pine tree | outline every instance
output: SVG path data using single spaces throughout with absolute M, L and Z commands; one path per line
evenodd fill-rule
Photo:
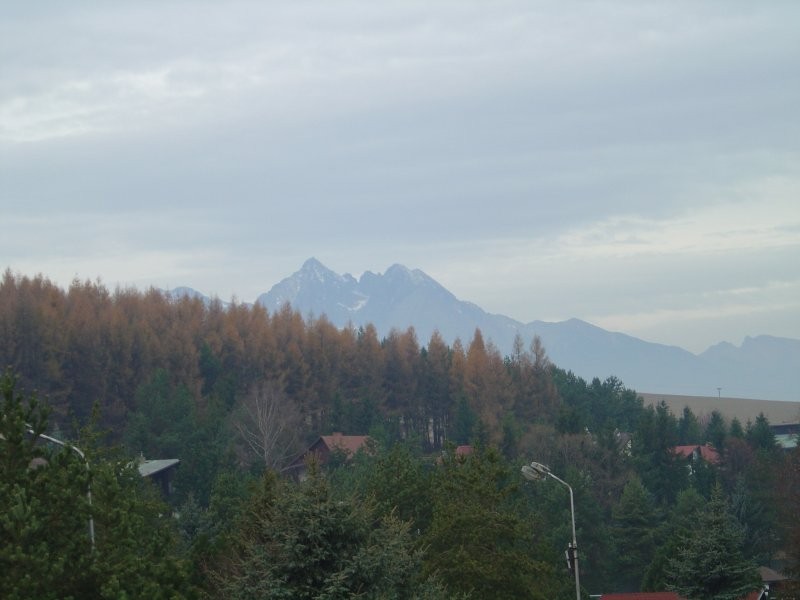
M 792 578 L 792 582 L 787 582 L 787 597 L 790 591 L 800 598 L 800 521 L 797 517 L 800 512 L 800 446 L 797 447 L 785 456 L 783 466 L 783 475 L 780 485 L 779 492 L 781 500 L 782 516 L 784 526 L 782 534 L 784 547 L 786 555 L 786 574 Z
M 90 436 L 75 445 L 46 444 L 47 411 L 33 395 L 24 397 L 15 391 L 15 377 L 7 372 L 0 380 L 0 574 L 0 597 L 5 599 L 50 598 L 181 598 L 190 592 L 185 566 L 175 555 L 175 531 L 166 507 L 150 484 L 142 479 L 134 466 L 127 461 L 111 461 L 97 456 Z M 77 451 L 78 445 L 87 451 Z
M 25 399 L 15 391 L 16 380 L 7 372 L 0 382 L 2 405 L 0 409 L 0 541 L 0 597 L 11 599 L 21 598 L 88 597 L 92 579 L 83 575 L 92 571 L 92 549 L 88 526 L 90 515 L 87 493 L 89 482 L 85 464 L 68 450 L 53 449 L 41 443 L 39 438 L 45 432 L 48 410 L 32 395 Z
M 471 594 L 476 598 L 527 598 L 538 599 L 555 598 L 556 580 L 549 566 L 533 558 L 532 527 L 524 521 L 514 502 L 518 489 L 519 477 L 515 477 L 496 450 L 490 448 L 484 452 L 480 448 L 465 458 L 450 452 L 434 474 L 433 515 L 431 526 L 423 540 L 427 547 L 424 573 L 438 575 L 451 593 Z
M 724 419 L 719 411 L 713 409 L 705 430 L 703 441 L 712 444 L 714 448 L 721 452 L 724 450 L 725 442 L 727 435 L 727 428 Z
M 684 445 L 701 443 L 703 432 L 699 420 L 689 406 L 685 406 L 681 417 L 678 423 L 678 439 L 679 443 Z
M 654 557 L 647 569 L 642 585 L 642 591 L 661 591 L 665 589 L 667 582 L 666 570 L 670 561 L 677 553 L 682 544 L 684 539 L 695 528 L 698 518 L 706 504 L 706 500 L 693 487 L 679 492 L 676 502 L 664 524 L 656 531 L 655 536 L 657 548 Z
M 666 571 L 667 579 L 667 588 L 690 600 L 737 600 L 758 587 L 760 580 L 755 566 L 744 559 L 742 549 L 742 530 L 728 510 L 721 486 L 717 485 L 713 491 L 711 501 L 691 532 L 683 536 L 675 557 L 669 560 Z
M 617 552 L 617 577 L 621 585 L 618 591 L 638 591 L 646 569 L 652 559 L 654 551 L 654 529 L 657 521 L 652 498 L 642 484 L 638 477 L 633 477 L 625 487 L 619 504 L 614 507 L 612 533 Z
M 677 422 L 665 402 L 661 401 L 655 408 L 649 407 L 642 412 L 639 424 L 634 434 L 633 443 L 634 462 L 644 485 L 654 496 L 657 504 L 662 505 L 672 504 L 680 491 L 688 486 L 688 474 L 684 464 L 672 450 L 677 443 Z
M 420 588 L 427 588 L 429 582 L 419 582 L 415 576 L 419 569 L 420 552 L 413 547 L 408 525 L 392 515 L 377 517 L 372 504 L 353 497 L 343 499 L 335 497 L 327 480 L 316 468 L 311 468 L 309 479 L 298 484 L 279 479 L 272 473 L 267 474 L 245 510 L 230 547 L 220 555 L 220 561 L 212 575 L 215 596 L 233 599 L 328 599 L 358 597 L 367 599 L 415 597 Z
M 745 436 L 749 444 L 757 451 L 762 451 L 768 454 L 776 454 L 779 448 L 774 435 L 770 427 L 769 422 L 762 411 L 757 417 L 755 423 L 748 425 Z

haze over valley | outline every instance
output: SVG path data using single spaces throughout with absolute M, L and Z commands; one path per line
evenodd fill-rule
M 738 346 L 723 341 L 696 355 L 682 348 L 649 342 L 624 333 L 608 331 L 577 318 L 559 322 L 536 321 L 521 323 L 506 316 L 488 313 L 475 304 L 458 298 L 422 271 L 395 264 L 382 273 L 366 272 L 358 279 L 348 274 L 337 274 L 312 257 L 298 270 L 258 296 L 255 301 L 274 313 L 287 304 L 309 318 L 324 316 L 338 327 L 374 325 L 381 336 L 387 336 L 392 329 L 404 330 L 413 326 L 421 345 L 425 345 L 435 330 L 451 345 L 457 338 L 467 346 L 477 329 L 505 355 L 513 354 L 515 337 L 519 334 L 526 348 L 536 334 L 540 337 L 550 358 L 559 366 L 589 380 L 613 375 L 640 392 L 697 396 L 724 395 L 728 397 L 800 401 L 800 340 L 763 335 L 747 337 Z M 210 299 L 189 287 L 172 290 L 173 296 L 189 295 Z

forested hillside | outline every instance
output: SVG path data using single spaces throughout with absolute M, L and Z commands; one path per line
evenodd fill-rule
M 777 446 L 764 417 L 752 423 L 726 422 L 717 412 L 703 423 L 688 409 L 677 417 L 663 404 L 645 409 L 637 394 L 611 375 L 588 382 L 551 363 L 539 340 L 504 357 L 476 331 L 472 339 L 447 346 L 438 335 L 418 341 L 413 330 L 397 331 L 380 340 L 373 327 L 337 329 L 323 317 L 308 319 L 286 307 L 271 314 L 261 307 L 170 297 L 156 290 L 108 289 L 100 283 L 76 281 L 65 291 L 41 276 L 32 278 L 6 272 L 0 285 L 0 365 L 7 366 L 4 413 L 2 447 L 25 448 L 20 399 L 36 396 L 50 407 L 39 428 L 72 440 L 88 440 L 100 465 L 107 464 L 101 449 L 116 445 L 119 464 L 138 456 L 181 459 L 173 503 L 173 542 L 160 554 L 180 564 L 168 584 L 185 596 L 256 597 L 445 597 L 574 598 L 562 554 L 570 537 L 567 491 L 552 482 L 525 483 L 518 468 L 532 459 L 548 465 L 574 488 L 583 588 L 589 592 L 684 589 L 698 563 L 689 552 L 704 552 L 699 535 L 713 533 L 740 579 L 713 583 L 722 589 L 752 585 L 755 565 L 797 568 L 798 453 L 784 454 Z M 334 461 L 302 483 L 287 482 L 280 471 L 318 436 L 335 432 L 371 435 L 373 446 L 353 461 Z M 26 505 L 32 511 L 47 511 L 46 503 L 25 505 L 26 461 L 3 468 L 4 509 Z M 0 556 L 9 569 L 36 546 L 21 533 L 25 517 L 3 521 L 4 531 L 19 534 L 19 547 Z M 720 462 L 687 464 L 673 447 L 710 442 L 719 451 Z M 453 453 L 458 444 L 471 444 L 476 452 L 466 457 Z M 78 482 L 76 503 L 86 495 Z M 380 582 L 368 573 L 386 572 Z
M 19 374 L 21 385 L 49 399 L 60 427 L 69 427 L 72 418 L 84 423 L 95 403 L 99 404 L 102 426 L 120 434 L 137 415 L 154 425 L 166 418 L 173 426 L 180 415 L 218 419 L 239 409 L 266 385 L 297 413 L 302 430 L 301 445 L 324 431 L 363 432 L 378 424 L 390 429 L 393 436 L 418 438 L 427 450 L 440 449 L 446 439 L 466 443 L 477 430 L 486 442 L 501 443 L 510 430 L 539 421 L 552 421 L 558 410 L 558 397 L 543 347 L 520 348 L 508 359 L 484 341 L 479 330 L 465 348 L 460 342 L 448 348 L 436 334 L 421 344 L 412 329 L 394 332 L 380 340 L 372 327 L 338 330 L 323 317 L 308 321 L 287 306 L 271 315 L 259 306 L 210 304 L 184 297 L 174 300 L 160 291 L 108 290 L 100 283 L 76 282 L 65 292 L 44 278 L 16 277 L 7 271 L 0 287 L 0 364 L 11 366 Z M 158 403 L 151 399 L 161 393 Z

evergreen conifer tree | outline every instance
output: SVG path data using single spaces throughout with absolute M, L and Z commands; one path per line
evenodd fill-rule
M 756 567 L 744 558 L 742 550 L 742 533 L 741 528 L 729 511 L 720 485 L 716 485 L 710 502 L 693 529 L 681 539 L 676 556 L 667 562 L 667 588 L 690 600 L 737 600 L 758 587 L 760 580 Z
M 651 496 L 644 487 L 638 477 L 633 477 L 625 487 L 619 504 L 614 507 L 612 533 L 617 552 L 617 578 L 622 585 L 618 591 L 638 591 L 647 567 L 651 562 L 654 551 L 654 531 L 656 523 L 656 515 Z
M 532 529 L 523 519 L 515 503 L 519 479 L 502 460 L 499 452 L 492 448 L 485 450 L 479 447 L 468 457 L 460 457 L 448 452 L 434 475 L 433 514 L 431 526 L 423 540 L 427 547 L 423 573 L 438 576 L 451 593 L 471 594 L 475 598 L 551 599 L 556 597 L 557 581 L 548 565 L 536 560 L 533 555 Z
M 157 496 L 156 490 L 141 478 L 135 466 L 126 461 L 110 461 L 96 457 L 89 440 L 78 444 L 87 450 L 85 456 L 73 445 L 48 444 L 43 435 L 46 429 L 48 412 L 33 395 L 24 397 L 15 391 L 15 377 L 7 372 L 0 381 L 0 597 L 11 600 L 63 598 L 98 599 L 124 598 L 175 599 L 191 595 L 185 565 L 175 554 L 175 532 L 167 508 Z
M 413 598 L 418 592 L 436 590 L 435 582 L 420 582 L 416 577 L 419 571 L 420 551 L 414 548 L 407 524 L 392 515 L 378 517 L 372 505 L 355 497 L 341 499 L 334 495 L 328 481 L 315 465 L 311 465 L 309 478 L 299 484 L 279 479 L 274 473 L 268 472 L 245 510 L 229 547 L 220 553 L 218 563 L 211 576 L 215 597 L 234 599 L 328 599 L 357 597 L 362 598 Z

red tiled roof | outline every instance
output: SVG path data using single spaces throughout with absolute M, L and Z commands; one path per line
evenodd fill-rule
M 369 440 L 369 436 L 356 436 L 344 435 L 336 431 L 333 435 L 321 436 L 306 450 L 294 459 L 284 470 L 287 471 L 295 471 L 304 469 L 306 459 L 311 456 L 316 456 L 318 461 L 323 464 L 328 461 L 328 455 L 332 452 L 339 450 L 343 451 L 348 459 L 352 458 L 357 451 L 364 447 Z
M 714 464 L 719 463 L 720 459 L 719 453 L 714 448 L 708 444 L 703 445 L 691 445 L 677 446 L 673 448 L 673 452 L 685 458 L 690 458 L 695 451 L 699 451 L 701 457 L 707 462 Z
M 633 593 L 617 593 L 605 594 L 601 596 L 600 600 L 685 600 L 675 592 L 635 592 Z M 758 600 L 761 594 L 761 590 L 756 590 L 746 595 L 740 600 Z
M 648 593 L 644 592 L 637 592 L 633 593 L 615 593 L 602 595 L 600 600 L 683 600 L 679 595 L 673 592 L 652 592 Z
M 346 454 L 351 455 L 355 454 L 369 440 L 369 436 L 356 436 L 344 435 L 338 432 L 328 436 L 321 436 L 321 439 L 330 450 L 343 450 Z

